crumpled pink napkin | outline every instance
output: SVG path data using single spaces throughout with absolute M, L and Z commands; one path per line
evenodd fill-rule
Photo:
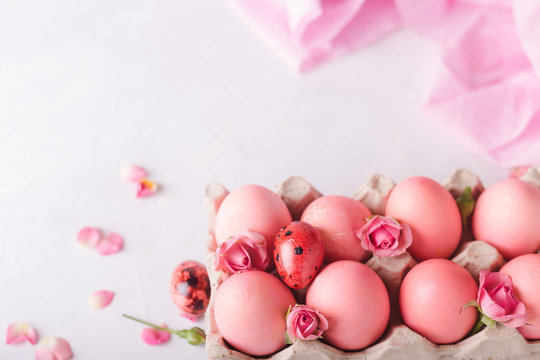
M 523 39 L 518 32 L 511 2 L 499 0 L 440 1 L 446 5 L 438 9 L 437 23 L 427 24 L 421 21 L 414 21 L 429 14 L 421 14 L 411 7 L 403 5 L 411 0 L 396 0 L 405 23 L 421 34 L 440 44 L 442 49 L 442 65 L 430 93 L 425 109 L 428 116 L 461 143 L 503 166 L 540 163 L 540 81 L 522 44 Z M 540 51 L 540 37 L 536 36 L 537 42 L 530 47 Z M 540 23 L 539 16 L 533 24 Z
M 326 61 L 339 57 L 373 41 L 395 29 L 402 23 L 393 0 L 229 0 L 225 0 L 244 22 L 266 42 L 288 64 L 296 70 L 304 72 Z
M 225 0 L 292 67 L 300 71 L 307 71 L 324 62 L 336 58 L 372 42 L 404 24 L 441 47 L 441 69 L 435 80 L 425 107 L 427 116 L 460 142 L 468 146 L 477 153 L 486 156 L 500 165 L 509 166 L 540 163 L 540 0 L 283 0 Z

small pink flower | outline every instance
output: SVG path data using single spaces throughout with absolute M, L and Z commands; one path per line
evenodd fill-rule
M 134 182 L 137 183 L 143 179 L 147 176 L 147 172 L 142 168 L 138 166 L 132 165 L 128 165 L 122 169 L 121 176 L 126 180 L 130 182 Z
M 479 274 L 479 287 L 477 301 L 479 307 L 484 314 L 495 321 L 503 324 L 508 327 L 516 328 L 524 325 L 528 318 L 528 314 L 526 310 L 525 305 L 514 296 L 512 281 L 508 275 L 497 272 L 481 271 Z
M 72 350 L 69 343 L 65 340 L 61 338 L 55 337 L 46 337 L 38 343 L 35 355 L 36 360 L 66 360 L 72 358 Z
M 361 239 L 361 245 L 364 249 L 372 252 L 375 256 L 382 257 L 396 256 L 405 252 L 412 242 L 412 233 L 410 227 L 405 224 L 401 224 L 391 217 L 376 215 L 368 219 L 367 223 L 362 228 L 356 232 L 357 237 Z
M 114 297 L 114 293 L 110 291 L 105 290 L 101 290 L 94 293 L 89 297 L 88 301 L 90 308 L 95 309 L 101 309 L 108 306 L 112 301 Z
M 171 335 L 169 332 L 149 327 L 146 327 L 141 330 L 140 336 L 143 341 L 144 342 L 149 345 L 158 345 L 165 342 L 169 341 Z M 163 324 L 160 326 L 167 329 L 167 325 Z
M 108 236 L 103 238 L 97 243 L 96 248 L 99 254 L 105 256 L 117 253 L 123 248 L 124 242 L 122 236 L 116 233 L 110 233 Z
M 14 322 L 9 325 L 7 329 L 6 344 L 8 345 L 20 343 L 25 341 L 29 341 L 33 345 L 36 343 L 37 335 L 34 329 L 30 326 L 23 322 Z
M 292 341 L 296 339 L 307 340 L 315 340 L 322 336 L 323 332 L 328 329 L 328 322 L 326 318 L 316 310 L 313 309 L 305 305 L 295 305 L 289 313 L 286 318 L 288 338 Z
M 154 182 L 151 181 L 147 179 L 142 179 L 138 182 L 137 197 L 141 198 L 142 197 L 146 197 L 152 195 L 157 192 L 158 188 L 158 185 Z
M 98 229 L 91 227 L 83 227 L 78 233 L 77 237 L 77 241 L 82 245 L 89 248 L 94 248 L 98 243 L 101 237 L 100 231 Z
M 241 232 L 230 238 L 217 248 L 215 266 L 217 270 L 221 270 L 226 273 L 230 274 L 248 271 L 254 269 L 265 270 L 269 262 L 265 237 L 257 232 L 247 230 Z

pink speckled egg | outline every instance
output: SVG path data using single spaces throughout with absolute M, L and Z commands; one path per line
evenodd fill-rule
M 256 356 L 264 356 L 275 352 L 284 347 L 284 336 L 286 329 L 285 317 L 289 306 L 294 306 L 295 300 L 291 292 L 284 283 L 273 276 L 265 272 L 254 270 L 233 275 L 222 283 L 215 296 L 214 309 L 215 321 L 220 332 L 226 341 L 236 349 L 245 353 Z
M 471 307 L 461 311 L 463 306 L 470 301 L 477 298 L 478 287 L 472 276 L 463 268 L 457 264 L 447 259 L 431 259 L 414 266 L 405 277 L 400 288 L 399 299 L 401 314 L 406 325 L 413 330 L 436 344 L 449 344 L 459 341 L 471 331 L 477 319 L 477 311 Z
M 511 259 L 517 256 L 534 252 L 540 248 L 540 190 L 530 183 L 515 179 L 507 179 L 499 182 L 491 186 L 482 193 L 477 201 L 472 220 L 472 228 L 475 239 L 485 241 L 493 246 L 507 259 Z
M 540 340 L 540 254 L 527 254 L 515 258 L 510 261 L 501 268 L 500 272 L 510 276 L 513 284 L 514 294 L 519 300 L 523 302 L 529 315 L 526 325 L 518 328 L 519 332 L 528 340 Z
M 226 239 L 244 230 L 250 230 L 264 235 L 266 239 L 269 259 L 269 267 L 272 268 L 274 263 L 273 258 L 273 247 L 274 237 L 281 228 L 291 222 L 291 216 L 285 204 L 279 196 L 267 188 L 257 185 L 246 185 L 238 188 L 231 192 L 223 201 L 216 215 L 215 231 L 216 239 L 218 245 L 222 244 Z
M 384 284 L 375 272 L 365 265 L 354 261 L 344 260 L 334 262 L 324 268 L 314 280 L 307 292 L 306 299 L 306 304 L 322 313 L 329 320 L 329 329 L 323 333 L 323 341 L 343 350 L 355 350 L 364 348 L 374 343 L 382 335 L 386 328 L 389 320 L 390 306 L 388 294 Z
M 325 253 L 324 262 L 328 263 L 339 260 L 346 260 L 365 261 L 370 254 L 360 246 L 360 240 L 356 235 L 356 231 L 362 228 L 366 218 L 372 215 L 368 208 L 360 202 L 344 196 L 324 196 L 315 200 L 304 210 L 301 220 L 310 224 L 319 230 L 325 244 Z
M 170 293 L 172 301 L 180 311 L 181 315 L 195 321 L 198 316 L 203 315 L 209 303 L 211 291 L 210 283 L 206 267 L 197 261 L 189 260 L 183 262 L 176 267 L 172 275 L 170 283 Z
M 387 200 L 385 211 L 386 216 L 390 216 L 410 226 L 413 236 L 413 241 L 408 250 L 417 261 L 421 261 L 433 258 L 448 258 L 453 254 L 459 243 L 462 230 L 461 216 L 457 205 L 453 197 L 443 186 L 431 179 L 424 177 L 417 176 L 408 178 L 399 183 L 391 192 Z

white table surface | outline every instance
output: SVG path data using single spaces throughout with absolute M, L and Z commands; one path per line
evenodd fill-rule
M 41 336 L 61 336 L 71 343 L 76 359 L 205 359 L 203 347 L 192 347 L 177 337 L 163 346 L 148 346 L 139 339 L 139 325 L 119 316 L 126 313 L 176 328 L 190 327 L 192 323 L 178 316 L 169 296 L 168 284 L 173 267 L 187 259 L 204 261 L 207 223 L 202 200 L 205 184 L 217 181 L 231 189 L 250 182 L 272 187 L 291 175 L 302 175 L 324 193 L 350 195 L 374 171 L 399 180 L 412 175 L 425 175 L 441 181 L 456 167 L 467 167 L 481 176 L 487 185 L 505 176 L 508 172 L 467 151 L 422 115 L 421 108 L 437 68 L 437 48 L 407 30 L 398 32 L 370 47 L 303 76 L 292 73 L 219 2 L 158 0 L 154 1 L 56 0 L 47 1 L 5 0 L 0 2 L 0 269 L 0 333 L 4 336 L 8 323 L 24 320 L 36 328 Z M 76 231 L 88 225 L 123 234 L 126 242 L 124 252 L 105 258 L 76 244 Z M 144 165 L 164 190 L 152 198 L 136 199 L 133 186 L 117 176 L 125 164 Z M 112 305 L 102 310 L 89 310 L 86 297 L 98 289 L 108 289 L 117 293 Z M 0 343 L 0 359 L 32 359 L 34 350 L 29 344 L 10 346 Z

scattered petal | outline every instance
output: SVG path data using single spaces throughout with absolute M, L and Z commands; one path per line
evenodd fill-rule
M 112 301 L 114 297 L 114 293 L 110 291 L 105 290 L 101 290 L 94 293 L 90 296 L 88 300 L 89 306 L 93 309 L 101 309 L 108 306 Z
M 96 246 L 96 250 L 102 255 L 105 256 L 117 253 L 119 251 L 123 248 L 124 242 L 122 236 L 116 233 L 110 233 L 108 236 L 101 239 Z
M 158 188 L 158 185 L 154 182 L 151 181 L 147 179 L 142 179 L 137 183 L 139 184 L 137 192 L 137 197 L 146 197 L 152 195 L 157 192 Z
M 143 341 L 144 342 L 149 345 L 158 345 L 163 343 L 169 341 L 170 337 L 171 337 L 170 333 L 165 331 L 153 328 L 147 327 L 141 330 L 140 336 Z M 160 325 L 165 328 L 169 328 L 164 324 Z
M 72 350 L 69 343 L 65 340 L 61 338 L 55 337 L 46 337 L 38 343 L 35 355 L 36 360 L 69 360 L 72 356 Z
M 91 227 L 83 227 L 79 232 L 77 236 L 77 241 L 82 245 L 85 247 L 90 248 L 94 248 L 98 243 L 101 237 L 101 235 L 98 229 Z
M 33 345 L 36 343 L 37 335 L 34 329 L 30 326 L 23 322 L 14 322 L 9 325 L 7 330 L 6 343 L 9 345 L 23 342 L 28 341 Z
M 144 179 L 147 175 L 147 173 L 143 168 L 136 166 L 132 165 L 128 165 L 122 169 L 121 176 L 126 180 L 130 182 L 134 182 L 137 183 Z

